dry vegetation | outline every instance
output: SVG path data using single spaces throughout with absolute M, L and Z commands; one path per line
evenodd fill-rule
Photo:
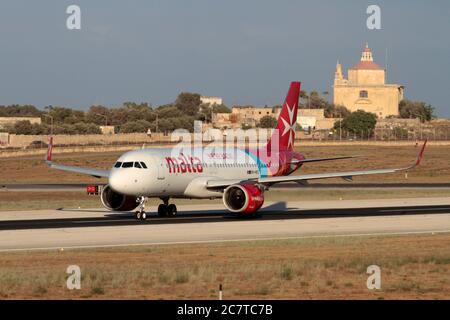
M 3 253 L 0 262 L 0 298 L 5 299 L 28 298 L 59 299 L 101 298 L 112 299 L 118 298 L 137 299 L 217 299 L 219 282 L 224 284 L 224 299 L 373 299 L 450 299 L 450 233 L 418 236 L 325 238 L 188 245 L 168 245 L 109 249 L 38 252 Z M 82 273 L 82 290 L 66 290 L 66 267 L 72 264 L 80 265 Z M 367 277 L 366 268 L 373 264 L 380 265 L 382 272 L 381 290 L 368 290 L 366 286 Z
M 307 164 L 299 171 L 307 173 L 329 171 L 340 171 L 402 166 L 410 164 L 415 158 L 418 149 L 411 145 L 410 147 L 400 146 L 344 146 L 334 147 L 326 146 L 322 147 L 318 146 L 297 147 L 297 150 L 303 152 L 307 158 L 324 157 L 338 155 L 358 155 L 362 157 L 357 159 Z M 1 170 L 0 183 L 27 183 L 98 182 L 99 180 L 94 178 L 76 174 L 57 171 L 48 169 L 43 160 L 43 156 L 31 156 L 15 158 L 0 158 L 0 166 Z M 424 162 L 420 168 L 410 173 L 407 181 L 402 174 L 380 175 L 368 177 L 356 177 L 354 181 L 361 182 L 450 182 L 450 146 L 427 146 Z M 71 165 L 86 166 L 100 168 L 109 168 L 122 153 L 110 152 L 108 153 L 64 154 L 56 154 L 53 160 Z M 326 182 L 342 182 L 342 180 L 335 180 L 331 179 Z

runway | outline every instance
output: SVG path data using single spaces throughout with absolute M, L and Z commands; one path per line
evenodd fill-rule
M 137 245 L 188 243 L 309 237 L 429 233 L 450 232 L 450 198 L 421 198 L 413 199 L 321 201 L 308 201 L 284 203 L 269 203 L 263 208 L 261 217 L 256 219 L 240 219 L 227 214 L 221 205 L 187 205 L 179 206 L 179 216 L 172 218 L 151 217 L 146 221 L 135 221 L 131 213 L 112 213 L 102 209 L 82 210 L 53 210 L 0 212 L 0 251 L 107 247 Z

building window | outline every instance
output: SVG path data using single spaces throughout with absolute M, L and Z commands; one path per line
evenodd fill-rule
M 365 90 L 361 90 L 359 94 L 360 98 L 368 98 L 368 92 Z

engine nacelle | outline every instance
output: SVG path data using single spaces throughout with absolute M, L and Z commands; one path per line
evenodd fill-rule
M 236 213 L 243 213 L 247 214 L 255 212 L 261 208 L 264 202 L 263 192 L 258 186 L 251 184 L 239 184 L 235 185 L 232 185 L 226 188 L 223 195 L 223 201 L 226 208 L 230 211 Z
M 140 203 L 136 202 L 137 198 L 132 196 L 124 195 L 113 191 L 109 185 L 107 185 L 102 188 L 101 197 L 101 201 L 104 207 L 110 210 L 117 211 L 130 211 L 136 208 Z

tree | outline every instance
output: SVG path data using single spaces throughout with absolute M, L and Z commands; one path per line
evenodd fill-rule
M 85 123 L 82 122 L 74 124 L 75 129 L 77 134 L 101 134 L 101 130 L 100 130 L 99 126 L 93 123 Z
M 277 123 L 277 119 L 275 117 L 268 115 L 266 115 L 261 118 L 259 122 L 258 127 L 263 128 L 273 128 L 275 127 Z
M 342 118 L 347 117 L 351 113 L 346 107 L 339 105 L 330 104 L 325 110 L 324 114 L 326 118 Z
M 213 107 L 213 113 L 231 113 L 230 107 L 229 109 L 226 105 L 221 104 L 219 105 L 214 104 Z
M 374 131 L 375 126 L 377 121 L 375 114 L 363 111 L 364 110 L 358 110 L 352 113 L 343 119 L 340 127 L 339 122 L 341 121 L 336 121 L 334 125 L 335 130 L 339 131 L 341 126 L 342 130 L 346 131 L 356 137 L 365 137 L 372 136 Z
M 199 111 L 199 107 L 201 103 L 200 95 L 195 93 L 183 92 L 178 95 L 178 96 L 175 102 L 175 106 L 182 112 L 185 114 L 193 116 L 197 114 Z
M 159 107 L 156 109 L 156 113 L 158 114 L 159 119 L 169 118 L 178 117 L 183 117 L 184 114 L 183 113 L 180 109 L 175 106 L 171 104 L 167 104 L 169 105 L 164 105 Z
M 15 123 L 13 127 L 13 131 L 15 134 L 24 135 L 28 135 L 32 134 L 33 130 L 33 127 L 30 121 L 26 120 L 24 121 L 19 121 Z
M 425 102 L 417 101 L 411 101 L 405 99 L 400 102 L 399 107 L 400 118 L 419 118 L 421 122 L 429 121 L 434 118 L 434 109 L 431 105 L 427 105 Z
M 50 106 L 46 109 L 48 109 L 48 115 L 52 116 L 55 124 L 73 124 L 79 122 L 84 122 L 85 120 L 85 115 L 83 111 L 71 109 L 72 108 L 62 107 L 54 107 Z
M 30 105 L 21 105 L 13 104 L 15 105 L 4 106 L 0 106 L 0 117 L 40 117 L 43 112 L 39 110 L 34 106 Z
M 322 98 L 318 92 L 317 91 L 313 91 L 309 94 L 305 91 L 301 91 L 300 94 L 300 103 L 299 107 L 301 108 L 312 109 L 326 109 L 331 105 L 326 99 Z M 328 94 L 327 92 L 324 93 Z
M 104 106 L 98 105 L 94 105 L 89 108 L 89 110 L 85 116 L 85 120 L 86 122 L 95 124 L 100 125 L 111 124 L 111 114 L 110 109 Z
M 139 120 L 135 121 L 131 121 L 126 123 L 120 127 L 120 132 L 123 133 L 133 133 L 137 132 L 144 133 L 151 127 L 151 123 L 145 120 Z

